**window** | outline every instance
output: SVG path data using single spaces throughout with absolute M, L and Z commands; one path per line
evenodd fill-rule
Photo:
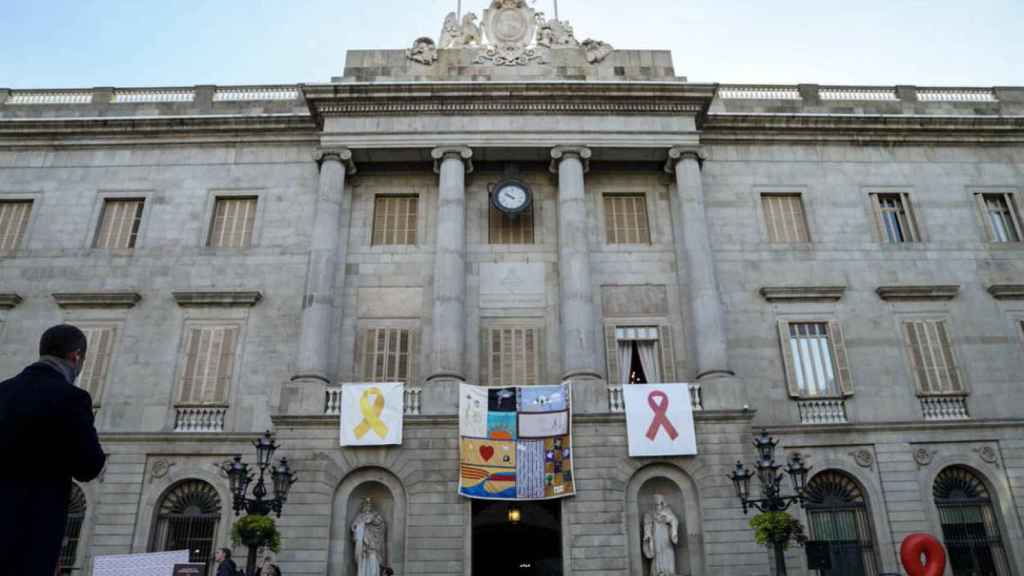
M 372 245 L 415 245 L 417 241 L 418 196 L 412 195 L 380 195 L 375 198 Z
M 78 547 L 87 507 L 87 503 L 83 492 L 77 484 L 72 482 L 69 496 L 68 511 L 59 562 L 59 574 L 63 576 L 72 574 L 80 571 L 81 567 L 77 565 L 78 561 Z
M 208 246 L 216 248 L 245 248 L 251 246 L 257 206 L 257 197 L 222 197 L 216 199 Z
M 212 566 L 214 549 L 221 512 L 221 502 L 216 490 L 209 484 L 200 480 L 186 480 L 175 485 L 162 497 L 157 507 L 157 515 L 149 548 L 150 552 L 189 550 L 190 562 L 206 564 L 208 568 Z
M 668 325 L 658 326 L 606 326 L 606 352 L 609 380 L 621 384 L 674 382 L 674 363 L 672 355 L 671 331 Z
M 1021 229 L 1018 214 L 1014 200 L 1014 195 L 1009 193 L 979 193 L 976 197 L 982 215 L 986 223 L 988 241 L 996 243 L 1017 242 L 1021 241 Z
M 0 255 L 7 255 L 16 251 L 19 247 L 28 223 L 32 205 L 32 201 L 0 201 Z
M 519 215 L 512 217 L 502 212 L 493 206 L 489 204 L 489 232 L 488 236 L 490 244 L 534 244 L 534 218 L 532 205 Z
M 605 194 L 604 201 L 607 242 L 611 244 L 650 244 L 650 235 L 647 212 L 646 199 L 645 194 Z
M 762 194 L 762 205 L 769 242 L 776 243 L 810 242 L 802 201 L 801 194 L 796 194 Z
M 882 241 L 895 244 L 920 241 L 916 219 L 912 211 L 909 195 L 905 193 L 898 193 L 880 194 L 872 194 L 874 207 L 876 215 L 876 221 Z
M 98 228 L 94 244 L 94 248 L 107 249 L 130 249 L 135 247 L 143 212 L 144 201 L 140 199 L 109 199 L 104 201 L 99 228 Z
M 238 325 L 198 326 L 187 326 L 184 351 L 183 368 L 180 378 L 178 403 L 182 405 L 223 405 L 227 403 L 234 367 L 239 329 Z
M 781 321 L 779 327 L 787 384 L 791 396 L 803 398 L 830 397 L 834 398 L 852 394 L 849 369 L 847 365 L 844 339 L 838 322 L 799 322 Z
M 117 325 L 79 325 L 87 339 L 87 350 L 84 365 L 77 381 L 78 386 L 88 391 L 95 407 L 100 405 L 104 387 L 109 375 L 112 355 L 117 336 Z
M 833 569 L 820 572 L 820 576 L 876 576 L 878 572 L 874 549 L 872 529 L 864 496 L 858 484 L 848 475 L 835 470 L 828 470 L 815 475 L 808 484 L 805 493 L 810 542 L 827 542 Z
M 394 328 L 377 327 L 365 329 L 363 336 L 362 356 L 362 377 L 364 382 L 402 382 L 408 385 L 415 383 L 415 365 L 418 352 L 418 344 L 415 330 L 407 328 Z
M 974 471 L 962 466 L 952 466 L 941 471 L 934 482 L 933 495 L 941 523 L 944 543 L 948 553 L 953 576 L 1007 576 L 1011 574 L 1001 539 L 1000 530 L 988 489 L 983 481 Z
M 544 348 L 541 327 L 489 327 L 482 329 L 482 338 L 481 381 L 483 385 L 494 386 L 535 385 L 542 383 L 542 356 Z
M 942 320 L 916 320 L 902 322 L 904 342 L 910 361 L 913 377 L 919 394 L 949 394 L 964 393 L 964 388 L 952 348 L 946 321 Z

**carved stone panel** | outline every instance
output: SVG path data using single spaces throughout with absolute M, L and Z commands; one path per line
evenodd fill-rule
M 667 288 L 663 285 L 631 285 L 627 286 L 602 286 L 602 303 L 604 317 L 643 316 L 651 316 L 660 317 L 668 315 L 668 303 Z
M 545 267 L 543 263 L 480 263 L 480 308 L 541 308 L 545 306 Z

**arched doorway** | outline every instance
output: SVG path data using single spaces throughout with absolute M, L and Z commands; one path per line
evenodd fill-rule
M 75 573 L 81 569 L 77 564 L 79 543 L 82 529 L 87 509 L 87 503 L 84 493 L 77 484 L 72 483 L 69 496 L 68 511 L 59 564 L 59 575 L 69 575 Z
M 203 563 L 212 566 L 213 553 L 221 511 L 220 499 L 214 487 L 205 481 L 192 479 L 180 482 L 172 486 L 161 498 L 157 506 L 157 515 L 150 543 L 149 550 L 153 552 L 186 549 L 190 551 L 190 562 Z
M 877 576 L 878 570 L 873 535 L 868 508 L 861 488 L 851 476 L 836 470 L 826 470 L 814 476 L 808 484 L 805 492 L 806 502 L 805 506 L 809 525 L 809 540 L 828 543 L 832 569 L 820 571 L 820 576 Z
M 472 500 L 472 575 L 480 576 L 559 576 L 563 574 L 562 557 L 561 500 L 518 502 Z
M 933 495 L 938 512 L 943 534 L 944 543 L 949 554 L 950 565 L 954 576 L 1009 576 L 1010 572 L 997 520 L 988 488 L 980 476 L 972 470 L 962 466 L 951 466 L 942 470 L 936 478 L 933 487 Z

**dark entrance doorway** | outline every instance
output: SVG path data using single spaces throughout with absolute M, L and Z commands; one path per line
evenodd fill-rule
M 527 502 L 516 502 L 473 500 L 472 505 L 472 575 L 480 576 L 559 576 L 563 574 L 562 561 L 561 500 Z M 517 510 L 519 521 L 514 521 Z

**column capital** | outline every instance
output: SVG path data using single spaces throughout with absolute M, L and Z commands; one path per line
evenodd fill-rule
M 463 161 L 467 174 L 472 173 L 473 169 L 472 158 L 473 152 L 470 147 L 462 145 L 448 145 L 446 146 L 440 146 L 436 147 L 431 150 L 431 156 L 434 161 L 434 173 L 440 173 L 440 164 L 445 158 L 453 157 Z
M 550 172 L 557 173 L 560 161 L 566 158 L 574 157 L 580 160 L 583 165 L 584 172 L 589 172 L 589 160 L 592 155 L 592 151 L 589 147 L 582 145 L 562 145 L 553 147 L 550 153 L 552 159 L 549 168 Z
M 687 146 L 673 146 L 668 151 L 668 157 L 664 169 L 668 174 L 674 174 L 676 170 L 676 165 L 681 161 L 687 159 L 693 159 L 697 161 L 698 165 L 702 167 L 703 163 L 707 158 L 699 146 L 689 145 Z
M 345 165 L 348 175 L 357 173 L 357 168 L 352 158 L 352 151 L 346 147 L 319 147 L 314 150 L 314 159 L 318 164 L 318 166 L 322 166 L 323 162 L 327 160 L 336 160 Z

